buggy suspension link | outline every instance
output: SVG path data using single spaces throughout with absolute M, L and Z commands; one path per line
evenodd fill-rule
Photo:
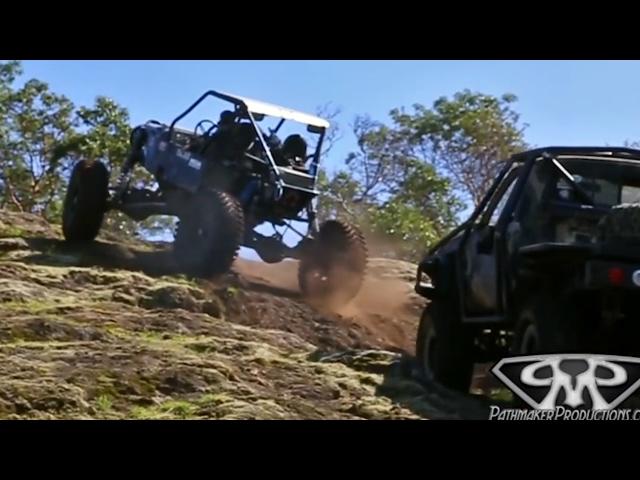
M 129 185 L 132 169 L 137 161 L 141 160 L 141 156 L 142 148 L 146 139 L 145 132 L 141 129 L 135 129 L 131 135 L 131 149 L 124 162 L 117 183 L 115 198 L 115 202 L 120 202 L 122 199 Z

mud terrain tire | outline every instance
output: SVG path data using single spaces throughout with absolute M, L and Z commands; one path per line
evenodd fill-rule
M 599 235 L 601 243 L 614 243 L 631 244 L 636 245 L 640 244 L 640 203 L 624 204 L 614 206 L 610 211 L 602 220 L 599 225 Z
M 524 304 L 519 313 L 513 338 L 512 351 L 515 354 L 527 355 L 557 353 L 579 353 L 581 343 L 580 338 L 580 324 L 577 320 L 574 309 L 567 305 L 567 301 L 549 292 L 543 292 L 533 296 Z
M 208 278 L 228 272 L 237 255 L 244 236 L 244 217 L 241 205 L 234 197 L 224 192 L 213 190 L 200 193 L 189 203 L 184 214 L 180 216 L 174 243 L 174 254 L 181 271 L 192 276 Z
M 452 314 L 447 312 L 446 305 L 438 301 L 433 301 L 424 309 L 420 321 L 417 335 L 416 354 L 419 371 L 425 380 L 435 382 L 452 390 L 468 394 L 473 378 L 474 364 L 474 352 L 473 337 L 469 331 L 462 326 L 456 318 L 452 318 Z
M 298 273 L 299 286 L 304 296 L 314 302 L 335 307 L 341 306 L 347 303 L 357 295 L 362 285 L 367 264 L 368 253 L 364 236 L 358 228 L 341 220 L 329 220 L 321 224 L 317 238 L 308 245 L 300 261 Z
M 65 239 L 71 243 L 87 243 L 93 241 L 98 234 L 101 227 L 105 213 L 107 209 L 109 173 L 106 167 L 99 161 L 90 162 L 84 160 L 77 163 L 72 171 L 63 205 L 62 228 Z

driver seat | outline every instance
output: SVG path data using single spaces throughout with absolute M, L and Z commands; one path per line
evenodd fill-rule
M 282 146 L 282 155 L 291 167 L 302 172 L 309 172 L 305 165 L 307 158 L 307 150 L 308 148 L 307 143 L 301 135 L 297 134 L 292 134 L 286 138 Z
M 254 128 L 252 124 L 247 122 L 243 122 L 235 125 L 233 136 L 233 147 L 236 152 L 243 152 L 249 150 L 253 144 L 256 140 L 256 134 Z

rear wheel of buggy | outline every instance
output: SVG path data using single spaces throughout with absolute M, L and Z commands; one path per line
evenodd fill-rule
M 310 241 L 300 261 L 298 275 L 299 285 L 303 295 L 312 302 L 324 307 L 335 308 L 345 305 L 355 297 L 361 288 L 367 264 L 367 249 L 363 234 L 358 228 L 340 220 L 330 220 L 323 223 L 320 228 L 316 239 Z
M 207 278 L 225 273 L 229 271 L 236 257 L 243 239 L 244 231 L 244 219 L 242 207 L 234 197 L 224 192 L 214 190 L 200 193 L 189 205 L 184 214 L 180 216 L 179 222 L 174 241 L 174 254 L 177 262 L 183 272 L 190 275 Z
M 77 163 L 72 170 L 63 205 L 62 225 L 63 235 L 68 242 L 75 243 L 87 243 L 93 241 L 99 232 L 107 209 L 109 173 L 106 167 L 99 161 L 90 162 L 84 160 Z
M 416 354 L 419 370 L 425 380 L 434 382 L 456 391 L 468 394 L 472 381 L 475 361 L 474 356 L 474 338 L 470 331 L 464 328 L 451 312 L 447 312 L 447 304 L 434 299 L 424 310 L 418 327 L 416 347 Z

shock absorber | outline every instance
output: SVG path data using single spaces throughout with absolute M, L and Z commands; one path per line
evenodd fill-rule
M 131 148 L 124 162 L 117 182 L 116 193 L 115 197 L 116 201 L 121 201 L 130 183 L 131 172 L 136 162 L 140 161 L 142 157 L 142 148 L 146 140 L 146 131 L 139 127 L 133 130 L 131 134 Z
M 260 185 L 260 178 L 251 178 L 239 195 L 239 199 L 245 207 L 249 205 Z

